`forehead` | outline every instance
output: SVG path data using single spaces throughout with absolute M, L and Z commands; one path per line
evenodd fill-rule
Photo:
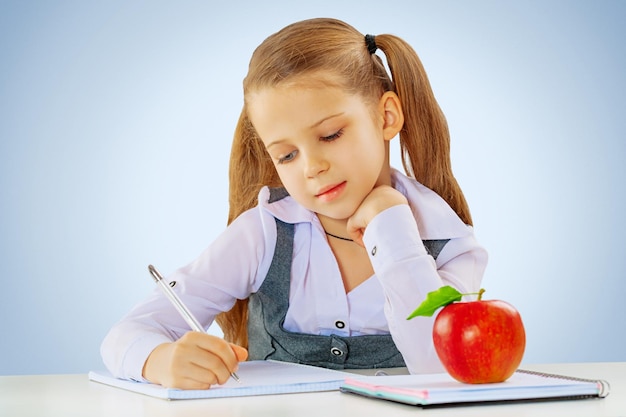
M 326 71 L 317 71 L 290 77 L 273 86 L 261 86 L 246 89 L 245 96 L 245 103 L 249 119 L 262 139 L 267 137 L 268 127 L 278 127 L 293 128 L 294 123 L 309 126 L 322 118 L 334 113 L 341 112 L 342 108 L 369 107 L 370 112 L 375 109 L 376 97 L 364 96 L 362 91 L 355 91 L 349 88 L 340 76 L 332 72 Z
M 309 85 L 290 84 L 261 89 L 249 94 L 246 103 L 248 116 L 262 140 L 274 140 L 287 138 L 298 133 L 315 128 L 320 122 L 333 115 L 358 112 L 360 106 L 364 106 L 363 100 L 358 96 L 344 92 L 341 88 L 329 86 L 321 87 L 316 87 Z
M 257 119 L 264 116 L 272 116 L 279 117 L 285 114 L 298 113 L 305 107 L 307 111 L 322 112 L 327 108 L 331 107 L 350 99 L 352 95 L 345 93 L 342 89 L 332 86 L 314 86 L 306 85 L 290 84 L 264 88 L 249 94 L 246 100 L 246 105 L 250 119 Z
M 341 94 L 345 89 L 336 75 L 329 73 L 316 72 L 297 76 L 293 76 L 274 85 L 259 86 L 246 92 L 245 97 L 245 101 L 248 108 L 252 108 L 268 104 L 274 100 L 290 100 L 311 98 L 315 95 L 324 95 Z

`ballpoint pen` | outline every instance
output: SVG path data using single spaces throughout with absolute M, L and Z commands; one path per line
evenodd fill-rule
M 202 333 L 206 333 L 206 331 L 196 318 L 195 318 L 191 312 L 171 288 L 167 282 L 165 281 L 163 277 L 153 265 L 149 265 L 148 270 L 158 285 L 160 286 L 164 293 L 169 299 L 190 327 L 194 330 Z M 238 376 L 235 372 L 231 372 L 230 375 L 234 380 L 240 383 L 241 382 Z

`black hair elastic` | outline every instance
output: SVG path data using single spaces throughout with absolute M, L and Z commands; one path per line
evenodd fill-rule
M 367 34 L 365 36 L 365 42 L 367 46 L 368 50 L 370 54 L 374 54 L 378 48 L 375 41 L 375 35 Z

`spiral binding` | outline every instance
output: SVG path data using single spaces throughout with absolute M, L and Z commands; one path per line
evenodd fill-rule
M 519 369 L 515 372 L 550 378 L 550 377 L 560 379 L 580 382 L 584 382 L 593 383 L 597 384 L 600 389 L 598 395 L 599 398 L 604 398 L 609 395 L 610 391 L 610 385 L 608 381 L 601 379 L 590 379 L 567 376 L 556 374 L 527 370 Z

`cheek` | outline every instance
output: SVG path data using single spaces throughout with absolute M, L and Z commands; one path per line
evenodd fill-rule
M 381 139 L 379 140 L 375 138 L 369 138 L 361 142 L 360 145 L 348 152 L 351 158 L 354 157 L 353 161 L 358 161 L 362 169 L 377 168 L 381 167 L 385 159 L 386 152 L 385 147 L 385 142 Z
M 298 191 L 302 188 L 298 179 L 299 178 L 294 167 L 294 163 L 283 165 L 275 164 L 275 167 L 282 184 L 292 196 L 297 195 Z

